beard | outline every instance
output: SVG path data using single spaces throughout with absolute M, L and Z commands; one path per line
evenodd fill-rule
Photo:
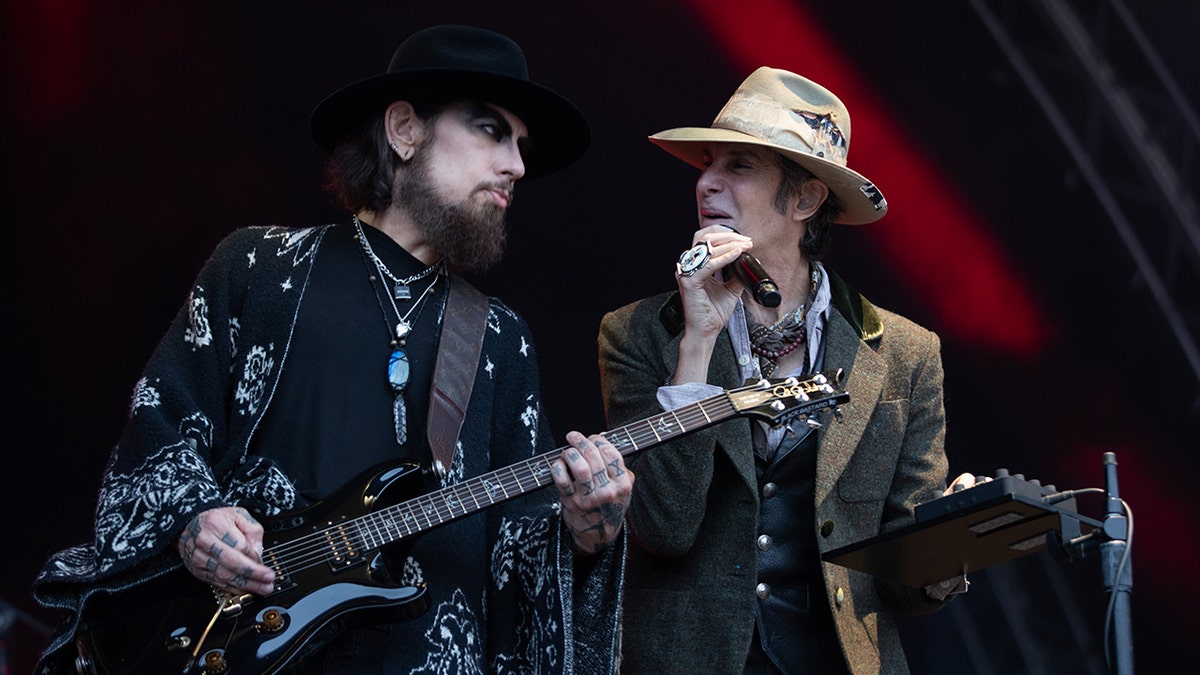
M 429 176 L 427 147 L 421 147 L 403 173 L 398 173 L 393 189 L 392 202 L 407 212 L 431 248 L 439 253 L 449 267 L 466 272 L 483 272 L 502 259 L 506 246 L 505 210 L 489 200 L 481 203 L 474 199 L 475 191 L 461 202 L 451 203 L 438 194 Z M 489 186 L 480 184 L 475 190 L 483 190 Z

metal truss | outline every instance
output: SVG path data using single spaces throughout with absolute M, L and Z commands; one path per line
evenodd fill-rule
M 1200 120 L 1138 21 L 1122 0 L 970 0 L 973 7 L 1047 117 L 1132 258 L 1136 271 L 1133 283 L 1149 295 L 1179 346 L 1198 388 L 1190 409 L 1193 416 L 1200 416 L 1200 221 L 1197 208 L 1198 164 L 1200 160 Z

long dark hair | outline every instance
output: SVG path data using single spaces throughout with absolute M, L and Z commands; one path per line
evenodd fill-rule
M 820 260 L 826 253 L 831 241 L 831 226 L 844 208 L 842 201 L 830 190 L 827 197 L 817 211 L 806 222 L 806 232 L 800 243 L 801 250 L 807 260 L 812 261 Z M 797 196 L 802 185 L 808 180 L 815 179 L 814 175 L 794 161 L 775 151 L 774 155 L 783 173 L 783 177 L 775 197 L 775 208 L 781 213 L 786 213 L 789 203 Z
M 396 169 L 403 163 L 389 145 L 384 124 L 384 110 L 364 122 L 358 129 L 347 134 L 330 155 L 325 165 L 323 189 L 332 196 L 337 204 L 351 213 L 367 210 L 378 213 L 387 209 L 391 204 Z M 417 117 L 427 124 L 432 124 L 451 101 L 443 99 L 410 100 Z

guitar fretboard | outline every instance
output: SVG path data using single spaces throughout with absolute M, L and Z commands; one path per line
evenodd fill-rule
M 368 548 L 376 548 L 425 531 L 523 494 L 552 484 L 551 465 L 569 446 L 564 447 L 357 518 L 361 538 Z M 603 436 L 626 456 L 736 416 L 738 412 L 728 395 L 722 394 L 690 405 L 605 432 Z
M 564 447 L 379 510 L 341 522 L 272 547 L 264 552 L 264 560 L 276 569 L 278 578 L 286 578 L 289 572 L 323 562 L 336 568 L 354 565 L 369 552 L 505 501 L 552 484 L 552 464 L 569 446 Z M 821 373 L 803 381 L 795 379 L 765 380 L 736 389 L 605 432 L 603 436 L 626 456 L 737 416 L 751 415 L 776 423 L 835 406 L 847 400 L 850 396 L 830 383 L 840 384 L 842 375 L 839 370 L 828 377 Z

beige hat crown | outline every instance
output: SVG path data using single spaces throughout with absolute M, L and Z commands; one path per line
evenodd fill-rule
M 835 221 L 847 224 L 863 224 L 876 221 L 886 213 L 887 204 L 881 192 L 867 179 L 847 166 L 851 130 L 849 113 L 842 102 L 831 92 L 817 83 L 785 70 L 762 67 L 752 73 L 738 88 L 708 128 L 689 127 L 666 130 L 650 136 L 651 141 L 684 161 L 702 168 L 707 145 L 717 142 L 745 143 L 770 148 L 795 161 L 828 185 L 831 191 L 839 197 L 845 208 Z

